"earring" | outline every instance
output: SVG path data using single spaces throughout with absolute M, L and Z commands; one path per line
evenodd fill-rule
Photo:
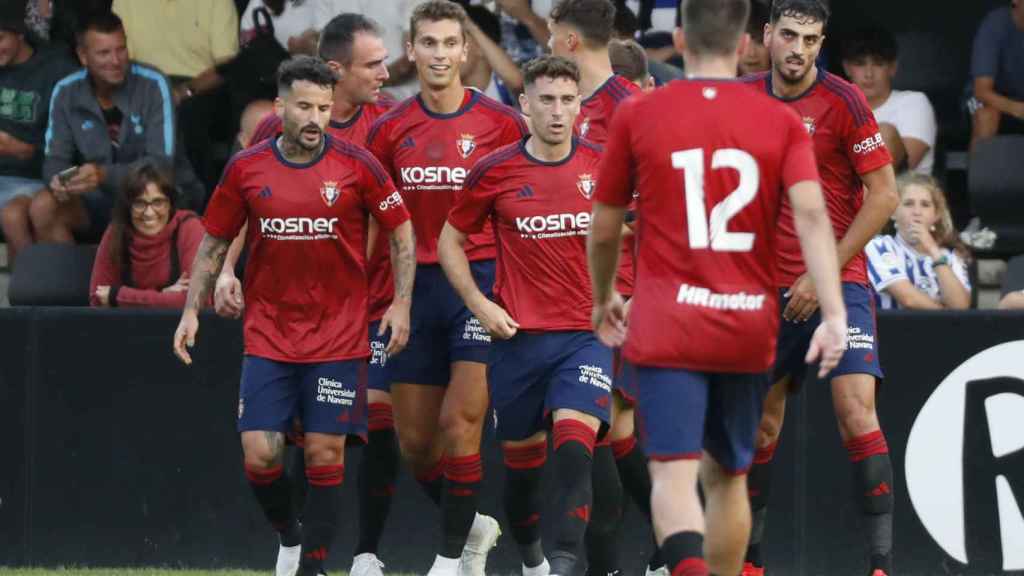
M 935 225 L 931 225 L 929 229 L 931 232 L 935 232 L 936 231 L 936 227 Z

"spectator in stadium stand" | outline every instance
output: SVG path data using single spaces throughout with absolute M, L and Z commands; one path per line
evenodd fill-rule
M 230 98 L 227 90 L 221 90 L 225 80 L 216 69 L 218 65 L 228 62 L 239 52 L 239 18 L 233 0 L 113 0 L 112 10 L 121 17 L 128 35 L 128 51 L 133 59 L 157 68 L 171 80 L 174 105 L 179 106 L 179 124 L 188 158 L 208 188 L 212 188 L 220 174 L 221 164 L 226 161 L 226 153 L 237 126 L 237 116 L 230 113 Z M 219 153 L 216 143 L 225 143 L 224 150 Z
M 998 8 L 989 13 L 982 22 L 975 37 L 972 56 L 971 73 L 974 83 L 972 145 L 979 140 L 1001 133 L 1024 133 L 1024 57 L 1024 0 L 1012 0 L 1009 6 Z
M 469 40 L 467 44 L 467 61 L 461 68 L 461 74 L 464 85 L 478 89 L 491 98 L 510 106 L 517 106 L 517 94 L 522 91 L 523 77 L 519 68 L 504 51 L 499 44 L 501 40 L 501 28 L 497 16 L 491 11 L 481 6 L 466 6 L 466 12 L 469 18 L 467 29 Z
M 183 308 L 187 295 L 191 266 L 205 230 L 195 212 L 175 208 L 175 192 L 172 168 L 160 160 L 144 159 L 130 167 L 116 201 L 112 222 L 105 232 L 99 245 L 90 283 L 90 304 L 95 307 L 146 307 Z
M 32 195 L 45 187 L 42 177 L 43 142 L 47 124 L 47 108 L 53 88 L 58 80 L 74 69 L 74 64 L 60 51 L 37 45 L 30 39 L 25 22 L 25 4 L 11 3 L 0 6 L 0 208 L 3 214 L 0 220 L 8 246 L 8 260 L 13 263 L 17 249 L 32 240 L 28 212 Z
M 274 112 L 273 102 L 266 100 L 258 100 L 249 104 L 244 111 L 240 119 L 240 127 L 232 151 L 232 156 L 236 153 L 248 147 L 261 122 L 265 117 Z
M 129 60 L 124 29 L 120 20 L 114 13 L 92 14 L 84 21 L 77 35 L 77 54 L 85 69 L 66 76 L 55 85 L 49 108 L 48 127 L 45 134 L 42 179 L 49 185 L 37 193 L 27 207 L 19 205 L 22 212 L 27 209 L 34 237 L 20 240 L 19 249 L 29 242 L 72 243 L 75 233 L 97 234 L 107 226 L 116 192 L 132 162 L 147 157 L 174 158 L 178 191 L 183 204 L 202 197 L 203 190 L 184 157 L 176 152 L 176 137 L 169 83 L 161 73 L 151 67 Z
M 937 125 L 934 109 L 925 93 L 914 91 L 894 90 L 892 84 L 898 68 L 898 45 L 892 33 L 882 27 L 871 27 L 858 30 L 842 43 L 842 62 L 845 73 L 863 92 L 876 117 L 883 139 L 893 158 L 893 165 L 899 170 L 907 170 L 921 174 L 932 174 Z
M 648 67 L 648 60 L 645 52 L 641 46 L 633 40 L 614 39 L 609 43 L 609 57 L 614 73 L 628 79 L 638 86 L 645 92 L 649 92 L 655 88 L 655 81 Z
M 740 76 L 771 70 L 771 55 L 764 43 L 764 36 L 765 26 L 769 23 L 770 9 L 766 3 L 755 0 L 751 2 L 751 12 L 747 30 L 751 39 L 741 56 L 739 63 L 739 72 Z
M 501 29 L 501 46 L 512 60 L 518 64 L 522 64 L 546 53 L 550 33 L 547 23 L 547 18 L 556 0 L 496 0 L 496 12 L 499 17 Z M 468 1 L 463 0 L 459 3 L 469 5 Z
M 900 203 L 893 216 L 894 234 L 878 236 L 869 243 L 865 250 L 868 257 L 868 275 L 882 309 L 968 309 L 971 301 L 971 287 L 966 262 L 970 257 L 966 247 L 959 241 L 944 193 L 936 180 L 927 175 L 908 173 L 897 179 Z
M 632 41 L 637 34 L 639 24 L 636 16 L 630 8 L 617 3 L 614 24 L 614 38 L 625 41 Z M 655 85 L 662 85 L 672 80 L 680 79 L 685 76 L 682 69 L 676 66 L 647 58 L 645 53 L 646 67 L 654 81 Z

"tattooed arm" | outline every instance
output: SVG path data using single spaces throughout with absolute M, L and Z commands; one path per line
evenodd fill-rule
M 224 262 L 229 245 L 229 241 L 206 234 L 201 242 L 192 266 L 192 276 L 183 313 L 174 337 L 173 347 L 175 354 L 187 365 L 193 363 L 186 347 L 191 348 L 194 344 L 195 336 L 198 330 L 198 313 L 204 303 L 209 301 L 210 295 Z
M 416 254 L 414 234 L 411 221 L 406 221 L 390 233 L 390 255 L 394 279 L 394 295 L 392 303 L 381 322 L 379 332 L 381 336 L 390 326 L 391 336 L 386 349 L 388 355 L 396 354 L 404 348 L 408 339 L 410 328 L 410 312 L 416 265 Z

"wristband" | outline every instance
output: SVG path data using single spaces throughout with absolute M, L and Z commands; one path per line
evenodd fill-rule
M 949 266 L 950 262 L 949 258 L 945 253 L 938 258 L 933 260 L 932 265 L 933 269 L 937 267 L 942 265 Z
M 118 307 L 117 299 L 118 293 L 121 286 L 119 285 L 112 285 L 110 289 L 108 296 L 108 303 L 109 307 Z

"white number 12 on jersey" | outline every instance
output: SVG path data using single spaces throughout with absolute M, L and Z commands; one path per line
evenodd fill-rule
M 739 174 L 739 186 L 711 209 L 710 218 L 706 219 L 704 164 L 704 149 L 697 148 L 671 153 L 672 167 L 684 171 L 684 186 L 690 248 L 696 249 L 710 249 L 714 251 L 743 252 L 752 250 L 755 237 L 754 233 L 744 232 L 728 232 L 728 221 L 754 200 L 760 183 L 759 168 L 755 159 L 745 151 L 733 148 L 715 150 L 712 156 L 711 169 L 734 168 Z

